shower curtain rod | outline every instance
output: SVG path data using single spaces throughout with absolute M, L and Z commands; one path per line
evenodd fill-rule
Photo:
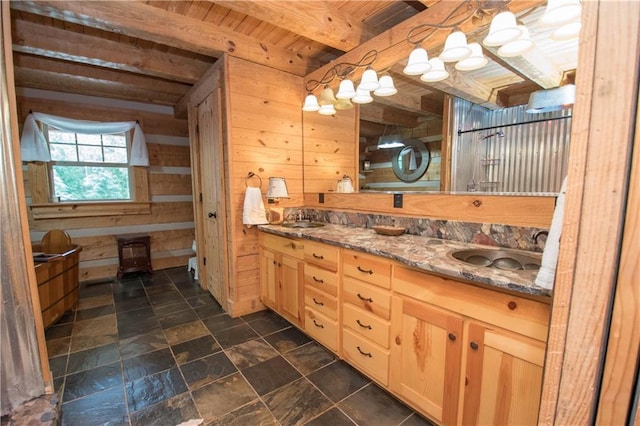
M 569 116 L 556 117 L 534 120 L 518 123 L 511 123 L 500 125 L 493 126 L 474 129 L 466 130 L 457 130 L 458 135 L 461 135 L 467 133 L 487 130 L 491 130 L 506 127 L 536 123 L 540 122 L 557 120 L 571 118 L 573 115 L 567 115 Z

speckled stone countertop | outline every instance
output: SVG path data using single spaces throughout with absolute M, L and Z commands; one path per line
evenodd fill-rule
M 408 266 L 454 278 L 461 279 L 485 285 L 535 296 L 551 296 L 551 291 L 538 286 L 534 282 L 538 271 L 514 271 L 471 265 L 448 256 L 449 252 L 466 249 L 481 248 L 497 249 L 492 247 L 413 235 L 387 236 L 378 234 L 372 229 L 329 224 L 316 228 L 291 228 L 278 225 L 260 225 L 259 230 L 283 236 L 303 238 L 369 253 L 395 260 Z

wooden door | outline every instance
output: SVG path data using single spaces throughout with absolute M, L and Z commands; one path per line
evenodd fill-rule
M 199 140 L 200 175 L 202 196 L 203 232 L 205 241 L 204 250 L 206 287 L 220 304 L 225 308 L 227 299 L 226 268 L 227 258 L 225 205 L 223 148 L 221 102 L 221 94 L 218 87 L 200 103 L 197 108 L 198 124 L 197 136 Z
M 542 377 L 546 343 L 500 329 L 488 327 L 471 321 L 467 341 L 467 370 L 464 401 L 463 424 L 468 425 L 504 424 L 531 425 L 537 424 L 542 385 Z
M 272 309 L 277 310 L 277 285 L 279 268 L 276 266 L 279 260 L 274 252 L 262 248 L 260 256 L 260 290 L 261 300 L 264 305 Z
M 279 291 L 279 308 L 282 315 L 291 322 L 302 327 L 303 314 L 302 312 L 304 304 L 302 289 L 303 277 L 303 263 L 298 259 L 287 256 L 282 256 L 282 260 L 279 264 L 280 268 Z
M 390 378 L 389 383 L 390 389 L 407 400 L 422 413 L 443 424 L 455 424 L 457 419 L 458 401 L 462 355 L 462 341 L 463 319 L 458 315 L 406 297 L 393 296 L 392 301 Z

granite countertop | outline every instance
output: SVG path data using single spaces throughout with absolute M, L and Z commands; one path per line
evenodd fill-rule
M 290 228 L 278 225 L 259 225 L 259 229 L 266 232 L 283 236 L 300 238 L 312 240 L 369 253 L 392 259 L 411 267 L 457 279 L 461 279 L 485 285 L 536 296 L 551 296 L 552 291 L 538 286 L 534 282 L 538 271 L 514 271 L 471 265 L 448 256 L 451 251 L 475 248 L 498 248 L 407 234 L 396 236 L 386 236 L 377 234 L 373 229 L 328 224 L 317 228 Z

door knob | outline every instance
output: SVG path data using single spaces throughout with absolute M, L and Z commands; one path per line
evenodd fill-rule
M 209 218 L 217 218 L 217 213 L 215 212 L 209 212 L 208 215 Z

